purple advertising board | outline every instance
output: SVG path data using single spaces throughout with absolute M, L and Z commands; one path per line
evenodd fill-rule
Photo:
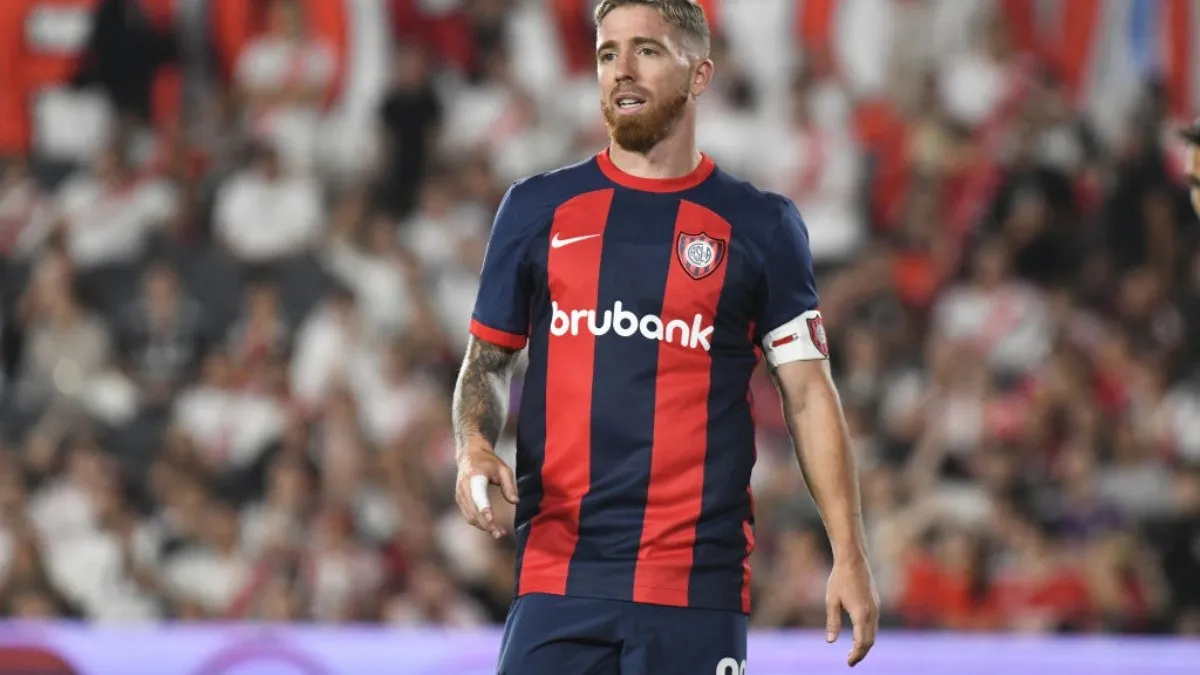
M 92 675 L 493 675 L 500 636 L 497 631 L 455 632 L 358 627 L 199 625 L 111 626 L 0 624 L 0 674 Z M 1103 637 L 1069 638 L 883 633 L 868 659 L 853 673 L 899 675 L 1119 675 L 1200 675 L 1200 641 Z M 805 632 L 754 633 L 745 670 L 738 664 L 714 664 L 714 675 L 803 675 L 844 672 L 849 639 L 827 646 L 820 634 Z

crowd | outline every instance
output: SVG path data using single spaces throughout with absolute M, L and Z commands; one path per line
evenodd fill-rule
M 29 618 L 80 617 L 96 621 L 235 619 L 468 626 L 502 621 L 513 591 L 513 543 L 472 530 L 455 511 L 449 396 L 463 348 L 492 215 L 507 185 L 522 176 L 587 158 L 607 141 L 589 77 L 527 71 L 540 2 L 462 2 L 481 49 L 469 63 L 446 59 L 439 35 L 398 35 L 390 80 L 377 99 L 377 159 L 350 179 L 329 167 L 322 150 L 322 117 L 336 68 L 329 47 L 308 35 L 293 4 L 274 1 L 267 30 L 244 50 L 228 83 L 215 79 L 182 128 L 155 128 L 130 115 L 88 163 L 51 172 L 34 157 L 8 158 L 0 178 L 4 366 L 0 406 L 0 615 Z M 980 16 L 972 37 L 934 50 L 916 34 L 897 42 L 887 94 L 864 100 L 841 72 L 793 45 L 787 85 L 765 92 L 756 56 L 780 58 L 721 33 L 713 46 L 718 80 L 701 102 L 701 146 L 729 170 L 796 201 L 810 229 L 835 371 L 859 464 L 871 554 L 888 626 L 954 630 L 1200 632 L 1200 226 L 1189 205 L 1161 89 L 1150 83 L 1116 135 L 1097 133 L 1050 69 L 1018 51 L 999 17 Z M 761 372 L 754 381 L 758 426 L 753 625 L 822 626 L 829 551 L 769 382 Z M 511 428 L 499 452 L 512 459 Z

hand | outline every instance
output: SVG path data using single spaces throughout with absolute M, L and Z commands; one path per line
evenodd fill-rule
M 459 462 L 456 486 L 456 501 L 467 522 L 499 539 L 506 534 L 504 528 L 494 520 L 493 510 L 486 502 L 486 493 L 482 494 L 483 499 L 482 503 L 473 495 L 472 480 L 478 477 L 485 477 L 488 481 L 485 485 L 497 485 L 508 502 L 516 504 L 519 499 L 512 470 L 490 449 L 479 448 L 467 451 Z
M 848 665 L 853 667 L 863 660 L 875 642 L 878 625 L 880 600 L 867 561 L 862 557 L 852 557 L 848 559 L 835 561 L 828 583 L 826 597 L 827 621 L 827 642 L 832 643 L 837 640 L 841 627 L 841 617 L 844 609 L 852 621 L 854 643 L 848 657 Z

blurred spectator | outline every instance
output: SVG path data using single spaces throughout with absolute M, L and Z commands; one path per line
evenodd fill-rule
M 399 245 L 394 222 L 382 214 L 369 216 L 363 198 L 351 195 L 334 216 L 334 226 L 323 258 L 327 267 L 334 276 L 354 292 L 372 333 L 390 335 L 403 330 L 422 318 L 421 314 L 428 313 L 421 276 L 420 263 Z
M 306 173 L 314 168 L 322 113 L 336 75 L 336 58 L 330 46 L 307 32 L 301 5 L 295 0 L 271 0 L 268 4 L 266 32 L 248 44 L 240 56 L 236 68 L 236 84 L 252 130 L 262 141 L 278 148 L 286 172 Z
M 312 614 L 315 620 L 325 622 L 361 621 L 371 615 L 372 603 L 379 601 L 376 594 L 380 578 L 380 562 L 377 553 L 356 539 L 352 519 L 345 509 L 331 506 L 317 514 L 307 553 L 306 567 L 308 590 L 312 604 Z
M 805 70 L 794 80 L 788 119 L 783 129 L 771 131 L 762 145 L 764 167 L 760 167 L 767 188 L 778 192 L 805 206 L 804 214 L 814 261 L 819 268 L 849 261 L 857 252 L 866 235 L 866 225 L 861 204 L 862 175 L 861 158 L 851 126 L 848 95 L 837 80 L 819 77 Z
M 343 291 L 334 294 L 312 313 L 300 328 L 296 338 L 296 348 L 291 364 L 290 377 L 292 389 L 300 404 L 307 410 L 314 413 L 331 400 L 333 391 L 346 385 L 370 368 L 371 344 L 361 313 L 350 293 Z
M 900 609 L 906 623 L 914 627 L 969 631 L 992 630 L 1001 628 L 995 583 L 992 578 L 985 541 L 977 534 L 969 530 L 946 528 L 936 533 L 932 553 L 914 556 L 907 569 Z
M 1138 520 L 1144 520 L 1161 514 L 1170 506 L 1171 476 L 1169 468 L 1148 452 L 1143 442 L 1138 439 L 1132 426 L 1127 423 L 1116 424 L 1111 442 L 1111 462 L 1097 477 L 1099 494 L 1108 499 L 1124 513 Z
M 430 164 L 443 114 L 443 104 L 434 89 L 429 55 L 420 46 L 410 43 L 400 43 L 393 60 L 391 89 L 385 94 L 379 113 L 383 158 L 376 198 L 376 202 L 391 215 L 402 217 L 407 215 L 415 206 L 419 186 Z
M 324 225 L 321 196 L 318 185 L 302 175 L 285 175 L 281 170 L 279 157 L 272 146 L 260 145 L 252 152 L 249 165 L 230 178 L 218 193 L 214 217 L 217 236 L 230 253 L 240 261 L 249 264 L 271 263 L 300 256 L 318 243 Z
M 278 290 L 274 284 L 266 281 L 259 281 L 246 286 L 241 314 L 229 331 L 225 346 L 237 368 L 252 385 L 262 385 L 262 368 L 267 364 L 282 357 L 290 351 L 292 330 L 284 316 Z
M 243 550 L 253 558 L 298 550 L 306 534 L 306 524 L 314 505 L 312 469 L 303 458 L 280 456 L 271 465 L 267 478 L 264 498 L 260 501 L 256 500 L 243 509 L 241 519 Z
M 967 39 L 968 50 L 947 61 L 940 80 L 940 93 L 951 118 L 972 127 L 981 124 L 997 111 L 1015 80 L 1015 52 L 1009 25 L 999 11 L 975 15 L 975 24 L 966 28 L 979 39 Z
M 412 251 L 424 267 L 436 271 L 453 263 L 465 238 L 483 235 L 486 231 L 487 216 L 481 205 L 457 198 L 455 186 L 450 176 L 444 173 L 437 173 L 428 177 L 421 187 L 417 210 L 401 227 L 401 237 L 407 248 Z
M 1105 628 L 1126 632 L 1143 632 L 1155 629 L 1154 620 L 1164 609 L 1167 589 L 1152 552 L 1138 546 L 1136 538 L 1124 533 L 1114 533 L 1096 540 L 1084 567 L 1096 611 L 1102 616 L 1099 621 Z
M 712 37 L 710 57 L 721 76 L 716 78 L 700 102 L 701 111 L 697 119 L 697 136 L 699 144 L 724 168 L 734 174 L 757 178 L 763 168 L 756 165 L 763 151 L 755 141 L 755 136 L 762 132 L 757 115 L 760 111 L 753 83 L 731 51 L 728 40 L 719 34 Z
M 96 8 L 87 45 L 73 80 L 75 86 L 98 84 L 105 89 L 118 116 L 144 125 L 153 122 L 153 88 L 155 77 L 162 67 L 178 58 L 177 40 L 173 30 L 171 10 L 162 10 L 163 4 L 144 0 L 101 0 Z
M 178 205 L 174 189 L 165 181 L 136 175 L 131 166 L 127 148 L 119 140 L 102 151 L 94 161 L 90 170 L 80 170 L 70 177 L 58 190 L 56 201 L 65 234 L 66 246 L 73 263 L 81 269 L 105 266 L 134 264 L 147 251 L 154 233 L 172 219 Z
M 525 177 L 554 169 L 561 165 L 564 158 L 564 148 L 568 147 L 571 139 L 569 130 L 559 119 L 543 114 L 535 99 L 527 91 L 515 89 L 508 109 L 503 120 L 499 122 L 485 143 L 490 163 L 494 168 L 497 180 L 503 184 L 510 184 Z
M 936 337 L 969 344 L 985 358 L 987 363 L 1001 373 L 1017 374 L 1037 368 L 1045 357 L 1049 348 L 1053 328 L 1046 310 L 1044 298 L 1035 289 L 1011 277 L 1011 255 L 1009 247 L 999 240 L 991 240 L 979 246 L 971 257 L 970 275 L 965 283 L 948 289 L 934 309 Z
M 460 156 L 480 151 L 489 152 L 521 131 L 525 124 L 519 109 L 522 93 L 511 72 L 509 56 L 504 47 L 497 47 L 485 53 L 484 70 L 479 81 L 465 86 L 455 95 L 452 105 L 448 107 L 445 124 L 442 129 L 441 143 L 445 152 L 452 156 Z
M 357 384 L 357 396 L 361 410 L 361 422 L 369 441 L 380 446 L 388 446 L 407 436 L 415 419 L 423 410 L 423 403 L 437 395 L 437 383 L 429 380 L 419 372 L 417 364 L 419 357 L 415 342 L 396 339 L 382 349 L 382 354 L 377 358 L 379 365 L 369 380 Z
M 763 600 L 755 619 L 760 625 L 773 627 L 788 626 L 815 627 L 824 625 L 825 603 L 825 588 L 831 568 L 824 552 L 825 545 L 820 535 L 811 529 L 789 529 L 783 533 L 777 554 L 778 568 L 773 575 L 775 586 Z
M 81 473 L 72 480 L 89 508 L 89 522 L 79 524 L 79 530 L 61 532 L 46 541 L 46 551 L 60 588 L 90 616 L 103 620 L 145 620 L 157 617 L 159 612 L 154 594 L 156 581 L 153 533 L 140 527 L 128 506 L 114 464 L 101 456 L 98 448 L 89 446 L 75 448 L 77 458 L 82 452 L 84 459 L 72 467 Z
M 1091 600 L 1085 578 L 1078 568 L 1070 564 L 1061 541 L 1054 539 L 1042 524 L 1026 520 L 1017 522 L 1003 542 L 1007 547 L 1006 563 L 997 575 L 996 601 L 1000 612 L 1001 627 L 1021 632 L 1055 633 L 1085 629 L 1085 618 L 1092 613 Z
M 10 259 L 25 258 L 37 251 L 51 234 L 54 227 L 54 215 L 51 202 L 46 193 L 29 171 L 29 167 L 23 157 L 4 162 L 0 171 L 0 255 Z
M 79 610 L 57 591 L 44 566 L 35 539 L 28 531 L 15 531 L 15 537 L 10 541 L 7 564 L 0 588 L 0 603 L 6 616 L 28 619 L 58 619 L 79 617 Z
M 257 461 L 268 445 L 279 438 L 288 422 L 287 412 L 271 395 L 243 387 L 232 359 L 224 353 L 218 351 L 208 355 L 204 363 L 200 381 L 181 392 L 174 405 L 173 422 L 196 445 L 202 465 L 215 472 L 245 468 Z
M 1011 156 L 1001 170 L 1000 182 L 993 200 L 989 223 L 984 225 L 984 230 L 1002 236 L 1011 250 L 1013 272 L 1019 278 L 1047 285 L 1060 283 L 1072 277 L 1080 233 L 1075 226 L 1075 199 L 1069 178 L 1061 172 L 1043 164 L 1037 152 L 1047 146 L 1037 134 L 1037 129 L 1030 121 L 1018 120 L 1012 138 Z
M 479 605 L 456 589 L 453 582 L 446 573 L 444 565 L 435 560 L 425 560 L 416 564 L 410 575 L 409 592 L 399 595 L 389 603 L 385 610 L 384 620 L 389 624 L 401 626 L 434 625 L 449 628 L 474 628 L 485 622 L 487 616 Z
M 123 312 L 117 325 L 117 341 L 125 363 L 125 370 L 138 385 L 150 406 L 157 407 L 168 405 L 178 388 L 192 377 L 204 353 L 208 337 L 203 308 L 180 287 L 176 272 L 167 263 L 159 262 L 150 266 L 143 276 L 141 297 L 130 302 Z
M 464 236 L 460 239 L 455 257 L 432 270 L 430 284 L 433 307 L 446 340 L 450 341 L 455 354 L 465 352 L 471 316 L 471 307 L 479 287 L 479 271 L 482 267 L 486 248 L 486 237 L 480 233 L 473 236 Z
M 1041 505 L 1044 513 L 1055 522 L 1060 536 L 1070 541 L 1092 541 L 1120 528 L 1126 519 L 1116 503 L 1100 492 L 1097 482 L 1096 456 L 1085 441 L 1079 444 L 1063 451 L 1060 456 L 1061 486 L 1052 499 Z
M 240 552 L 237 513 L 230 505 L 218 502 L 201 502 L 202 515 L 198 515 L 197 529 L 192 534 L 192 541 L 169 558 L 163 570 L 164 584 L 175 601 L 196 604 L 207 616 L 220 617 L 229 610 L 238 593 L 249 581 L 251 569 L 250 561 Z
M 42 433 L 54 435 L 68 433 L 70 429 L 84 421 L 84 396 L 88 386 L 111 366 L 112 342 L 105 324 L 79 303 L 72 286 L 70 272 L 65 259 L 55 256 L 44 259 L 34 271 L 30 286 L 21 300 L 22 367 L 17 376 L 11 400 L 26 426 L 33 419 Z
M 1184 234 L 1190 229 L 1195 231 L 1195 216 L 1190 211 L 1190 205 L 1165 173 L 1165 168 L 1156 147 L 1141 149 L 1136 146 L 1119 156 L 1115 167 L 1116 181 L 1107 194 L 1101 213 L 1106 250 L 1112 269 L 1110 273 L 1115 279 L 1134 268 L 1148 267 L 1172 281 L 1177 265 L 1177 257 L 1181 249 L 1178 242 L 1189 240 Z M 1130 131 L 1129 144 L 1139 143 L 1138 131 Z

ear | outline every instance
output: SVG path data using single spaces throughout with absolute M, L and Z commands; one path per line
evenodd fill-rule
M 691 78 L 691 92 L 694 97 L 698 97 L 704 93 L 708 88 L 712 80 L 714 73 L 714 64 L 711 59 L 703 59 L 696 64 L 693 70 Z

